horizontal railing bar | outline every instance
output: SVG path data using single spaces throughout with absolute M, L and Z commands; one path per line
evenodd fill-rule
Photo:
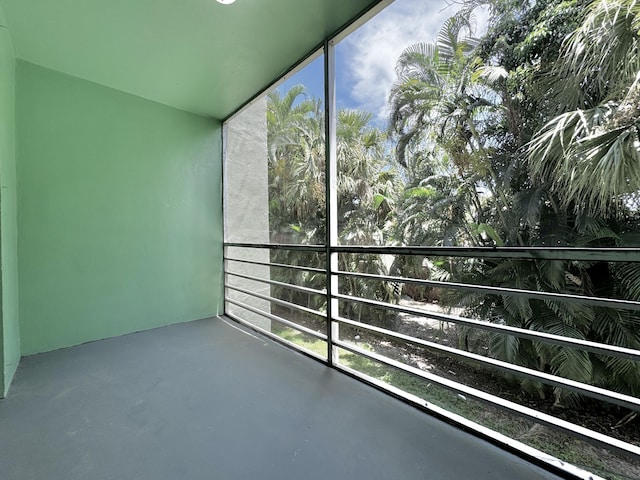
M 264 249 L 273 250 L 277 250 L 298 251 L 307 252 L 326 253 L 326 246 L 320 245 L 293 244 L 253 243 L 245 243 L 225 242 L 223 247 L 246 248 Z
M 338 316 L 335 321 L 380 334 L 386 337 L 390 337 L 421 346 L 472 362 L 490 366 L 499 370 L 531 379 L 548 385 L 562 388 L 599 400 L 603 401 L 636 411 L 640 411 L 640 399 L 568 379 L 549 374 L 495 359 L 479 355 L 392 331 L 378 327 L 368 325 Z
M 510 258 L 564 260 L 627 262 L 640 261 L 640 249 L 628 247 L 620 248 L 549 247 L 536 246 L 526 247 L 450 247 L 428 246 L 360 246 L 339 245 L 330 247 L 331 251 L 337 253 L 414 255 L 454 257 Z M 240 243 L 226 242 L 224 247 L 250 248 L 276 250 L 305 251 L 325 253 L 327 247 L 318 245 L 281 244 L 263 243 Z
M 338 253 L 373 254 L 411 255 L 447 257 L 507 258 L 558 260 L 565 260 L 625 262 L 640 261 L 640 250 L 636 248 L 590 248 L 568 247 L 456 247 L 388 246 L 333 246 L 332 251 Z
M 635 301 L 615 299 L 558 293 L 546 292 L 471 284 L 401 277 L 341 271 L 335 271 L 336 275 L 383 281 L 431 286 L 448 289 L 475 291 L 492 294 L 515 296 L 535 299 L 563 301 L 573 303 L 586 304 L 611 308 L 617 307 L 632 310 L 640 310 L 640 302 Z
M 225 257 L 225 260 L 228 260 L 248 264 L 260 265 L 262 266 L 284 268 L 305 271 L 325 274 L 326 270 L 325 269 L 301 266 L 266 262 L 255 261 L 240 259 L 229 257 Z
M 241 278 L 283 287 L 289 289 L 309 294 L 326 295 L 326 291 L 319 290 L 308 287 L 304 287 L 287 283 L 273 280 L 268 280 L 263 278 L 227 271 L 226 274 Z
M 234 299 L 229 298 L 225 298 L 225 301 L 269 319 L 283 324 L 319 339 L 326 341 L 327 337 L 326 335 L 308 328 L 296 323 L 273 314 L 264 311 Z
M 253 297 L 259 298 L 276 304 L 308 313 L 325 318 L 327 316 L 321 312 L 314 310 L 310 308 L 306 307 L 282 300 L 265 295 L 260 294 L 240 287 L 235 286 L 225 283 L 225 287 L 232 290 L 247 294 Z
M 362 349 L 358 347 L 337 339 L 333 342 L 337 346 L 353 353 L 411 374 L 441 386 L 449 390 L 475 399 L 484 403 L 498 407 L 528 419 L 566 432 L 595 444 L 627 454 L 640 456 L 640 447 L 599 433 L 578 425 L 562 420 L 552 416 L 482 391 L 421 370 L 407 365 L 379 354 Z
M 311 350 L 296 344 L 269 331 L 231 314 L 225 312 L 225 315 L 234 321 L 251 329 L 256 331 L 265 336 L 279 343 L 282 343 L 295 350 L 311 357 L 326 364 L 327 359 L 326 358 Z
M 640 361 L 640 351 L 623 347 L 602 344 L 585 340 L 515 327 L 439 313 L 416 308 L 400 306 L 378 301 L 370 300 L 343 294 L 334 294 L 335 298 L 374 306 L 400 312 L 467 326 L 502 334 L 511 335 L 522 338 L 584 350 L 594 353 Z

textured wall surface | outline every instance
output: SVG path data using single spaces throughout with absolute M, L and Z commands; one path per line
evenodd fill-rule
M 225 164 L 224 189 L 225 207 L 225 240 L 229 242 L 254 243 L 269 243 L 269 197 L 268 193 L 267 108 L 266 97 L 262 97 L 226 123 L 224 160 Z M 267 330 L 271 330 L 271 321 L 231 303 L 227 302 L 225 312 L 239 317 Z M 228 275 L 227 282 L 231 285 L 249 290 L 269 297 L 271 293 L 269 284 Z M 265 266 L 233 262 L 232 272 L 270 280 L 270 268 Z M 268 250 L 232 248 L 228 256 L 259 262 L 270 262 L 270 254 Z M 270 302 L 230 289 L 228 296 L 270 314 Z

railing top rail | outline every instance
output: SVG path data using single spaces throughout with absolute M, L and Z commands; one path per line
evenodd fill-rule
M 640 247 L 585 248 L 581 247 L 548 247 L 544 246 L 516 247 L 471 247 L 453 246 L 449 247 L 433 246 L 371 246 L 338 245 L 329 247 L 332 252 L 341 253 L 412 255 L 455 257 L 514 258 L 531 259 L 560 260 L 603 261 L 619 262 L 640 261 Z M 243 243 L 225 242 L 225 247 L 254 248 L 276 250 L 304 251 L 326 253 L 327 246 L 315 245 L 256 243 Z
M 265 249 L 274 250 L 299 251 L 307 252 L 326 253 L 326 246 L 322 245 L 291 244 L 256 243 L 247 243 L 225 242 L 224 247 L 245 248 Z
M 293 265 L 277 263 L 252 260 L 231 257 L 225 256 L 224 259 L 226 261 L 230 261 L 242 263 L 246 264 L 250 264 L 263 266 L 297 270 L 311 272 L 320 273 L 325 274 L 326 270 L 322 268 L 307 267 L 298 265 Z

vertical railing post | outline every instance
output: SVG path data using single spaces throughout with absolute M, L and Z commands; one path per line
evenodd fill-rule
M 332 247 L 336 246 L 338 242 L 337 203 L 337 169 L 336 146 L 336 116 L 335 75 L 335 62 L 334 41 L 325 39 L 324 46 L 324 81 L 325 103 L 324 118 L 325 126 L 325 171 L 326 193 L 326 235 L 325 239 L 326 251 L 326 270 L 327 308 L 327 357 L 329 366 L 338 363 L 338 348 L 333 345 L 333 338 L 339 338 L 339 324 L 333 321 L 333 317 L 338 314 L 338 300 L 333 297 L 334 292 L 338 292 L 338 277 L 334 274 L 338 269 L 338 254 L 334 252 Z

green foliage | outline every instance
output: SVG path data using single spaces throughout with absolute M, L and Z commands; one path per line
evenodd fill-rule
M 637 207 L 625 200 L 640 190 L 640 142 L 637 129 L 640 122 L 638 75 L 640 68 L 637 40 L 640 23 L 637 2 L 629 0 L 604 1 L 556 0 L 525 2 L 497 0 L 470 2 L 444 26 L 435 44 L 410 45 L 397 61 L 398 79 L 390 94 L 390 131 L 396 136 L 398 161 L 406 167 L 407 184 L 399 205 L 396 242 L 412 245 L 624 247 L 626 239 L 637 242 Z M 454 259 L 431 269 L 446 280 L 528 290 L 635 299 L 640 291 L 640 271 L 634 263 L 615 265 L 561 261 Z M 576 303 L 534 300 L 516 295 L 489 295 L 484 293 L 450 292 L 439 297 L 443 305 L 463 307 L 467 316 L 565 336 L 639 348 L 637 314 Z M 630 393 L 639 391 L 638 363 L 502 336 L 491 336 L 490 353 L 494 357 L 587 383 L 601 384 Z M 491 11 L 488 33 L 474 40 L 470 16 L 476 4 L 489 4 Z M 557 402 L 570 403 L 577 399 L 563 391 L 554 391 Z M 545 396 L 548 392 L 539 385 L 524 381 L 522 386 Z M 405 276 L 416 272 L 410 262 L 398 265 Z
M 639 105 L 640 41 L 640 5 L 634 0 L 595 0 L 590 3 L 581 17 L 581 24 L 568 35 L 550 72 L 555 80 L 549 87 L 547 95 L 555 104 L 554 116 L 535 135 L 529 147 L 530 162 L 534 178 L 549 184 L 551 189 L 557 193 L 564 207 L 572 207 L 577 211 L 586 210 L 598 215 L 625 214 L 624 195 L 640 190 L 640 139 L 637 128 L 640 111 Z M 602 180 L 598 188 L 593 188 L 593 177 Z
M 297 85 L 284 92 L 275 90 L 267 96 L 267 134 L 269 169 L 269 219 L 271 241 L 277 243 L 325 244 L 326 238 L 326 208 L 324 114 L 321 101 L 307 95 L 303 86 Z M 372 245 L 385 243 L 390 234 L 400 182 L 392 159 L 387 156 L 385 148 L 386 134 L 370 124 L 372 114 L 359 110 L 346 109 L 338 112 L 336 153 L 338 166 L 337 191 L 338 226 L 340 242 L 344 244 Z M 393 296 L 388 285 L 369 282 L 356 278 L 347 278 L 342 287 L 342 293 L 378 300 L 388 300 Z M 326 277 L 297 270 L 272 269 L 272 279 L 285 283 L 319 289 L 325 288 Z M 289 302 L 319 310 L 326 310 L 326 296 L 306 294 L 283 286 L 273 286 L 271 295 Z M 386 267 L 379 256 L 372 256 L 365 259 L 351 255 L 341 255 L 339 261 L 340 270 L 379 274 L 387 274 Z M 392 316 L 388 312 L 376 310 L 361 304 L 341 304 L 340 313 L 366 322 L 383 323 Z M 277 250 L 272 253 L 272 261 L 276 263 L 324 268 L 324 260 L 320 256 Z M 313 326 L 318 321 L 303 316 L 295 320 Z
M 409 45 L 397 61 L 397 79 L 389 93 L 390 117 L 386 133 L 370 125 L 371 114 L 360 110 L 340 110 L 337 119 L 337 201 L 339 243 L 357 245 L 514 246 L 637 247 L 640 240 L 640 202 L 631 200 L 640 196 L 640 6 L 633 0 L 547 0 L 527 2 L 512 0 L 469 1 L 457 15 L 445 22 L 435 42 Z M 321 244 L 326 240 L 324 112 L 320 100 L 308 97 L 300 85 L 284 93 L 276 91 L 268 96 L 268 134 L 271 240 L 275 242 Z M 396 257 L 391 266 L 378 255 L 340 254 L 338 266 L 341 270 L 379 275 L 388 274 L 528 290 L 640 300 L 640 267 L 634 263 L 620 263 L 503 259 L 436 259 Z M 437 298 L 444 307 L 461 307 L 467 316 L 517 327 L 632 348 L 640 348 L 640 317 L 636 312 L 611 309 L 581 303 L 535 300 L 518 295 L 423 290 L 407 289 L 420 298 Z M 640 393 L 640 367 L 638 363 L 506 336 L 491 335 L 488 353 L 495 358 L 635 395 Z M 341 279 L 340 292 L 377 300 L 394 301 L 391 287 L 383 282 L 347 277 Z M 367 323 L 390 326 L 390 313 L 353 302 L 340 302 L 340 314 Z M 322 289 L 326 278 L 297 271 L 277 272 L 275 280 Z M 323 311 L 325 299 L 274 286 L 274 295 Z M 522 389 L 569 404 L 580 400 L 573 395 L 524 380 Z M 480 38 L 474 38 L 473 6 L 488 3 L 491 13 L 488 32 Z M 274 262 L 323 266 L 326 258 L 307 258 L 276 250 Z M 390 141 L 395 143 L 395 159 L 387 153 Z

